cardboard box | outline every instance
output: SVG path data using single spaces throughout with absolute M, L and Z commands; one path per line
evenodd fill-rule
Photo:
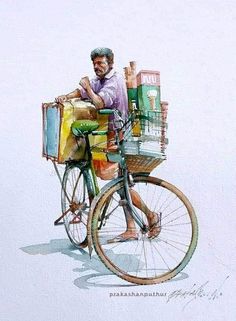
M 159 111 L 161 110 L 160 105 L 160 72 L 158 71 L 142 70 L 137 74 L 138 96 L 138 106 L 140 110 L 155 110 Z
M 103 115 L 98 115 L 95 106 L 88 102 L 77 99 L 72 99 L 74 100 L 64 102 L 63 104 L 51 103 L 42 105 L 43 119 L 43 157 L 50 159 L 62 164 L 69 160 L 80 160 L 86 157 L 85 152 L 85 145 L 83 141 L 78 142 L 71 131 L 71 125 L 75 120 L 84 119 L 97 120 L 100 125 L 98 130 L 107 130 L 108 121 L 108 117 Z M 91 134 L 90 145 L 100 143 L 105 146 L 107 145 L 107 136 L 92 136 Z

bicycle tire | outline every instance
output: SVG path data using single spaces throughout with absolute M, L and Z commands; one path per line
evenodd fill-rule
M 109 184 L 96 199 L 96 204 L 93 203 L 93 212 L 91 220 L 91 229 L 93 244 L 96 252 L 106 267 L 122 279 L 132 283 L 144 285 L 162 283 L 176 276 L 189 262 L 196 248 L 198 235 L 198 228 L 197 219 L 193 207 L 185 195 L 175 186 L 163 180 L 153 177 L 142 175 L 137 175 L 134 179 L 134 190 L 141 186 L 139 192 L 149 208 L 158 213 L 162 213 L 161 232 L 155 239 L 149 239 L 147 234 L 140 231 L 138 239 L 130 241 L 109 243 L 111 237 L 114 233 L 123 232 L 126 227 L 126 223 L 122 206 L 118 206 L 119 198 L 117 192 L 123 188 L 123 180 L 121 179 L 113 184 Z M 105 223 L 101 224 L 101 214 L 106 205 Z M 108 204 L 108 199 L 110 203 L 115 200 L 116 205 Z M 158 196 L 155 191 L 156 188 L 159 190 Z M 140 210 L 139 215 L 145 216 Z M 151 259 L 153 262 L 151 266 Z
M 63 178 L 62 184 L 61 197 L 61 201 L 62 213 L 65 214 L 63 218 L 64 226 L 67 234 L 71 242 L 74 246 L 78 248 L 82 248 L 87 246 L 87 222 L 89 210 L 92 199 L 88 192 L 87 184 L 87 180 L 86 176 L 81 169 L 79 164 L 72 164 L 66 168 Z

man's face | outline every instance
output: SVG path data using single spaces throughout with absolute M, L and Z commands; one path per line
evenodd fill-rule
M 111 68 L 109 64 L 108 63 L 107 59 L 104 55 L 103 57 L 98 57 L 94 58 L 93 63 L 95 74 L 100 78 L 104 78 L 105 75 L 109 72 Z

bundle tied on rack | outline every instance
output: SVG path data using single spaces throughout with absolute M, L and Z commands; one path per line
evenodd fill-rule
M 141 70 L 137 75 L 136 72 L 136 62 L 130 62 L 130 66 L 124 68 L 129 102 L 129 110 L 132 116 L 132 120 L 125 133 L 125 153 L 128 170 L 133 173 L 144 172 L 149 173 L 163 161 L 167 158 L 165 152 L 168 141 L 166 137 L 167 125 L 167 119 L 168 103 L 160 100 L 160 71 Z

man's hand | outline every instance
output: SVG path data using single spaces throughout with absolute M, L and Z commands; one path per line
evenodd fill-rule
M 80 81 L 80 83 L 79 83 L 87 93 L 87 95 L 91 100 L 94 105 L 95 105 L 96 109 L 99 109 L 104 108 L 104 103 L 102 99 L 99 95 L 95 93 L 91 87 L 91 85 L 88 77 L 83 77 Z
M 85 77 L 81 78 L 81 79 L 79 83 L 86 91 L 89 89 L 91 89 L 90 81 L 88 77 Z
M 55 102 L 60 103 L 62 103 L 66 101 L 67 99 L 68 101 L 67 95 L 63 95 L 59 96 L 55 98 Z

